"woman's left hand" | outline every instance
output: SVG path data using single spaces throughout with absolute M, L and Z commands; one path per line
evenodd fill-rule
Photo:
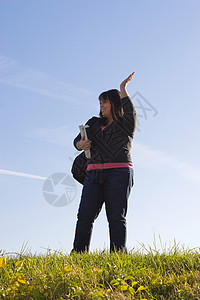
M 135 72 L 131 73 L 120 85 L 120 87 L 126 87 L 127 85 L 132 79 L 135 73 Z
M 120 92 L 121 92 L 120 94 L 121 98 L 127 97 L 128 95 L 128 93 L 126 89 L 127 84 L 131 81 L 135 73 L 135 72 L 131 73 L 120 85 Z

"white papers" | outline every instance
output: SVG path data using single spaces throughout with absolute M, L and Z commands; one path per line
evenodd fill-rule
M 79 125 L 80 133 L 81 133 L 81 137 L 85 137 L 85 140 L 88 140 L 88 136 L 87 132 L 89 128 L 89 125 Z M 91 154 L 90 150 L 86 150 L 84 151 L 85 153 L 86 158 L 91 158 Z

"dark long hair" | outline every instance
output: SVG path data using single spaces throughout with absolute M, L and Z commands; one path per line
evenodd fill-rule
M 100 94 L 99 97 L 99 101 L 103 100 L 104 101 L 109 101 L 111 104 L 111 112 L 113 120 L 116 121 L 123 117 L 123 113 L 124 115 L 123 108 L 121 102 L 120 92 L 116 89 L 112 89 L 107 91 L 106 91 Z M 102 119 L 102 124 L 103 122 L 106 126 L 107 120 L 107 119 L 102 115 L 101 110 L 99 114 Z

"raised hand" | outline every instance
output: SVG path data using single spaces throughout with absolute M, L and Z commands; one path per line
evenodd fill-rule
M 133 73 L 132 73 L 121 83 L 120 87 L 123 86 L 127 86 L 127 85 L 132 79 L 135 73 L 134 71 Z
M 128 95 L 128 93 L 126 89 L 127 84 L 131 81 L 135 73 L 134 71 L 133 73 L 132 73 L 120 84 L 121 98 L 127 97 Z

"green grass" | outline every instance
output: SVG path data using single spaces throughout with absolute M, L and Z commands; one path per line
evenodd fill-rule
M 0 299 L 87 299 L 188 299 L 200 299 L 200 249 L 185 250 L 175 244 L 167 252 L 164 248 L 161 252 L 151 248 L 145 249 L 144 244 L 141 251 L 133 251 L 126 253 L 117 252 L 111 254 L 106 251 L 99 251 L 91 253 L 84 253 L 80 254 L 74 253 L 70 255 L 57 251 L 47 251 L 46 255 L 38 254 L 33 254 L 23 251 L 19 254 L 7 254 L 1 250 L 0 263 Z

